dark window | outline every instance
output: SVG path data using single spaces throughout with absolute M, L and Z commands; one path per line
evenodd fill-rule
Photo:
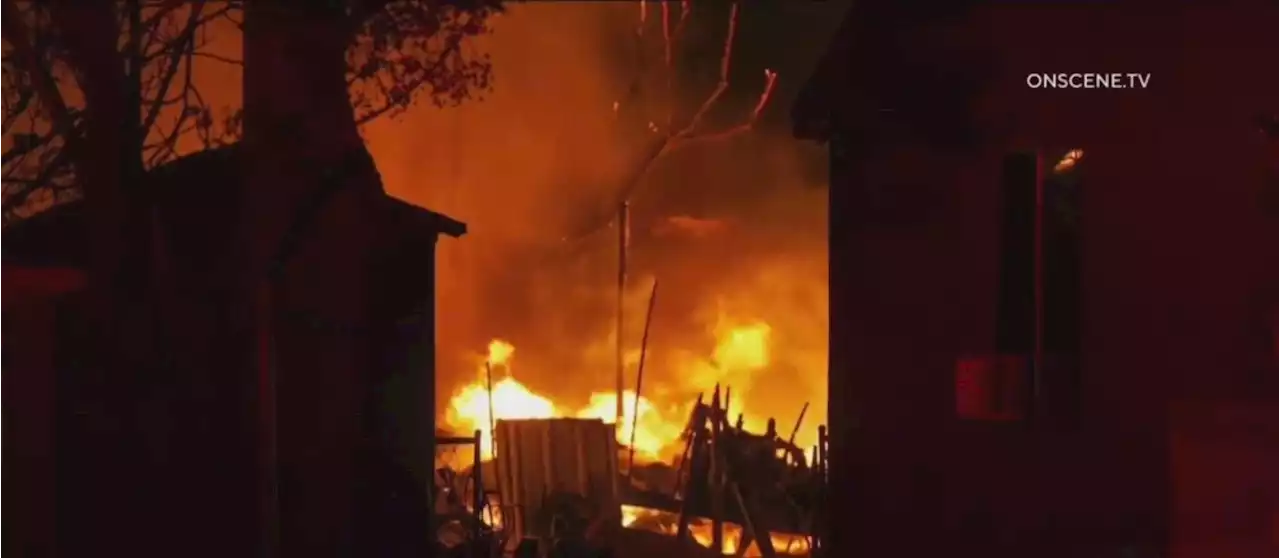
M 1004 161 L 1001 189 L 1000 263 L 996 342 L 999 354 L 1032 356 L 1039 350 L 1044 358 L 1034 371 L 1029 387 L 1036 415 L 1066 417 L 1074 415 L 1078 399 L 1079 379 L 1081 284 L 1080 201 L 1083 151 L 1071 150 L 1061 157 L 1041 159 L 1035 152 L 1010 154 Z

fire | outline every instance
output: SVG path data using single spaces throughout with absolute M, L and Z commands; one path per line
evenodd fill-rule
M 664 450 L 670 447 L 679 437 L 683 430 L 683 423 L 668 421 L 647 398 L 640 397 L 637 403 L 635 391 L 629 390 L 623 392 L 624 416 L 618 434 L 619 444 L 630 445 L 632 438 L 633 424 L 635 433 L 634 440 L 637 459 L 652 461 L 661 459 L 664 455 Z M 595 393 L 590 396 L 590 404 L 576 414 L 578 418 L 597 418 L 610 423 L 616 415 L 616 399 L 613 393 Z
M 467 433 L 477 430 L 481 431 L 482 443 L 482 454 L 485 459 L 492 457 L 492 438 L 490 429 L 489 394 L 484 382 L 478 382 L 466 386 L 453 397 L 447 413 L 447 422 L 451 428 Z M 507 377 L 495 382 L 493 389 L 494 422 L 498 419 L 525 419 L 548 418 L 560 416 L 553 402 L 534 393 L 512 377 Z
M 547 398 L 535 393 L 510 375 L 510 361 L 515 349 L 510 343 L 500 340 L 490 342 L 485 375 L 503 373 L 508 375 L 494 381 L 492 403 L 494 422 L 490 422 L 490 401 L 486 378 L 466 385 L 453 396 L 446 414 L 446 423 L 452 428 L 463 433 L 480 430 L 482 439 L 482 458 L 487 459 L 493 457 L 492 434 L 489 426 L 497 420 L 539 419 L 571 416 L 579 418 L 596 418 L 612 423 L 616 413 L 616 395 L 612 393 L 595 393 L 591 395 L 588 405 L 575 412 L 568 412 Z M 619 429 L 618 442 L 629 446 L 632 438 L 632 424 L 636 425 L 635 444 L 637 457 L 649 460 L 659 459 L 662 451 L 678 438 L 682 430 L 682 423 L 666 421 L 651 402 L 642 396 L 637 402 L 635 391 L 627 391 L 623 393 L 624 423 Z
M 768 344 L 771 329 L 767 324 L 757 323 L 743 327 L 730 329 L 725 340 L 717 345 L 713 353 L 714 361 L 721 367 L 728 370 L 757 370 L 766 366 L 769 361 Z
M 495 339 L 488 344 L 488 356 L 487 363 L 494 367 L 502 366 L 506 367 L 515 350 L 514 346 L 506 341 Z
M 697 393 L 709 394 L 718 385 L 732 386 L 738 396 L 747 392 L 755 374 L 770 364 L 769 346 L 771 327 L 762 321 L 738 326 L 718 328 L 718 340 L 708 359 L 690 363 L 684 377 L 684 385 L 673 392 L 678 399 L 660 405 L 643 396 L 637 398 L 633 390 L 623 392 L 623 424 L 618 427 L 618 443 L 629 447 L 634 439 L 636 458 L 643 462 L 668 458 L 680 452 L 678 445 L 690 407 Z M 476 381 L 462 387 L 452 396 L 445 418 L 445 424 L 460 435 L 481 430 L 483 459 L 493 458 L 491 424 L 500 419 L 534 419 L 564 417 L 595 418 L 612 424 L 616 414 L 616 395 L 613 391 L 592 393 L 584 407 L 569 405 L 538 394 L 517 380 L 512 373 L 515 347 L 502 339 L 489 342 L 487 357 Z M 490 420 L 490 398 L 486 387 L 491 375 L 493 383 L 492 405 L 494 420 Z M 752 417 L 752 427 L 761 425 L 759 417 Z
M 622 505 L 622 523 L 624 527 L 642 529 L 675 536 L 675 526 L 678 522 L 677 514 L 669 512 L 636 506 Z M 771 540 L 775 553 L 786 555 L 808 555 L 809 542 L 806 536 L 784 533 L 771 533 Z M 704 518 L 693 518 L 689 527 L 689 535 L 703 547 L 712 548 L 714 540 L 712 523 Z M 722 555 L 736 555 L 742 540 L 743 530 L 741 526 L 726 521 L 723 528 L 723 540 Z M 742 554 L 746 557 L 758 557 L 763 555 L 754 543 Z

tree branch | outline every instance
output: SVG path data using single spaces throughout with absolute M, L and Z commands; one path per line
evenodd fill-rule
M 731 6 L 728 18 L 726 37 L 723 46 L 720 67 L 719 79 L 715 88 L 702 104 L 690 120 L 685 128 L 676 134 L 677 137 L 689 137 L 699 125 L 704 117 L 717 102 L 729 86 L 729 75 L 737 30 L 739 6 L 735 1 Z
M 672 149 L 690 140 L 721 139 L 751 130 L 771 99 L 776 83 L 777 73 L 769 69 L 765 70 L 765 83 L 755 106 L 743 122 L 719 132 L 699 133 L 699 129 L 705 117 L 718 102 L 730 85 L 730 77 L 739 16 L 739 3 L 735 2 L 731 4 L 726 26 L 726 33 L 719 65 L 719 78 L 716 86 L 682 128 L 673 132 L 668 128 L 666 133 L 658 137 L 643 154 L 636 169 L 629 175 L 618 203 L 622 203 L 631 198 L 635 190 L 654 162 Z M 683 29 L 685 19 L 689 13 L 686 9 L 682 14 L 678 29 Z M 664 42 L 669 47 L 673 38 L 664 32 Z M 673 63 L 669 60 L 667 64 L 669 73 L 673 72 Z M 664 4 L 664 30 L 666 26 L 666 13 Z
M 13 46 L 15 55 L 21 68 L 27 73 L 34 89 L 42 104 L 49 112 L 53 124 L 54 130 L 65 134 L 72 129 L 72 121 L 65 100 L 58 89 L 56 81 L 36 50 L 34 36 L 24 23 L 14 0 L 3 0 L 2 11 L 3 20 L 0 24 L 9 41 Z
M 6 216 L 14 203 L 35 203 L 31 193 L 79 188 L 80 183 L 66 184 L 70 172 L 84 173 L 81 145 L 99 140 L 87 137 L 88 122 L 70 103 L 80 102 L 70 89 L 78 86 L 88 102 L 105 97 L 109 106 L 116 98 L 118 77 L 138 78 L 136 107 L 119 107 L 125 120 L 133 111 L 145 142 L 138 140 L 149 167 L 176 156 L 192 133 L 205 143 L 222 143 L 235 136 L 240 115 L 223 118 L 209 110 L 190 78 L 191 61 L 197 57 L 240 66 L 244 62 L 202 50 L 204 25 L 225 18 L 240 27 L 245 1 L 225 0 L 212 5 L 203 0 L 131 0 L 146 8 L 136 14 L 115 5 L 85 5 L 65 0 L 45 4 L 2 0 L 4 9 L 5 70 L 4 125 L 25 128 L 27 118 L 33 119 L 35 133 L 15 137 L 3 154 Z M 435 103 L 459 102 L 477 88 L 488 88 L 490 66 L 486 58 L 473 57 L 463 48 L 465 39 L 487 32 L 487 16 L 502 10 L 500 0 L 475 0 L 461 4 L 445 0 L 320 0 L 285 9 L 317 10 L 338 25 L 350 25 L 371 58 L 364 64 L 351 63 L 358 124 L 401 111 L 417 99 L 415 93 L 426 90 Z M 124 46 L 101 52 L 108 26 L 129 34 Z M 96 120 L 95 136 L 121 133 L 120 127 Z M 44 22 L 51 19 L 57 42 L 49 44 Z M 64 77 L 63 64 L 72 68 L 73 82 Z M 107 54 L 115 55 L 120 67 L 105 62 Z M 94 46 L 84 41 L 87 32 L 95 32 Z M 119 144 L 131 141 L 121 134 Z
M 236 59 L 202 51 L 196 51 L 191 54 L 197 58 L 203 58 L 238 66 L 243 66 L 244 64 L 243 60 Z
M 145 56 L 144 61 L 151 62 L 159 58 L 169 55 L 174 48 L 175 44 L 179 43 L 189 29 L 193 33 L 206 24 L 216 19 L 227 17 L 231 12 L 237 9 L 234 2 L 219 6 L 216 10 L 205 12 L 193 5 L 192 12 L 198 16 L 193 20 L 189 19 L 179 36 L 165 42 L 165 46 L 154 52 Z M 203 1 L 198 3 L 202 6 L 208 3 Z
M 597 216 L 593 226 L 577 233 L 571 238 L 584 238 L 612 222 L 615 209 L 631 199 L 656 161 L 676 148 L 696 140 L 724 139 L 752 130 L 771 99 L 776 85 L 777 73 L 769 69 L 764 70 L 765 81 L 756 103 L 742 122 L 717 132 L 702 132 L 703 121 L 728 89 L 739 20 L 739 3 L 735 1 L 730 6 L 726 27 L 726 34 L 719 63 L 719 78 L 715 87 L 686 121 L 679 127 L 668 124 L 642 151 L 631 169 L 623 178 L 620 191 L 602 216 Z M 675 72 L 672 46 L 681 40 L 690 11 L 687 1 L 681 4 L 682 13 L 674 34 L 669 32 L 670 13 L 666 3 L 662 4 L 663 26 L 664 68 L 669 89 L 674 88 L 670 83 Z M 642 36 L 646 11 L 645 4 L 641 2 L 641 25 L 637 33 Z M 668 114 L 677 112 L 668 104 Z M 615 101 L 615 113 L 618 105 Z
M 449 38 L 445 47 L 433 65 L 418 78 L 406 84 L 395 84 L 404 91 L 410 92 L 432 81 L 448 59 L 458 53 L 463 37 L 460 33 Z M 379 117 L 398 109 L 404 108 L 404 103 L 399 103 L 394 99 L 388 98 L 387 102 L 377 109 L 371 110 L 357 119 L 356 126 L 361 126 Z
M 192 48 L 195 31 L 205 4 L 204 0 L 198 0 L 192 4 L 186 25 L 176 42 L 171 49 L 170 57 L 166 68 L 162 75 L 160 87 L 155 99 L 146 115 L 142 128 L 143 133 L 147 134 L 152 128 L 164 106 L 164 100 L 183 60 L 183 54 Z

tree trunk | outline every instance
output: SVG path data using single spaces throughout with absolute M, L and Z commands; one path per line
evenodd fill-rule
M 118 49 L 119 35 L 114 8 L 110 3 L 88 4 L 57 3 L 50 10 L 65 39 L 72 63 L 81 70 L 81 85 L 86 104 L 86 141 L 76 144 L 77 177 L 83 188 L 88 215 L 89 277 L 87 296 L 87 330 L 75 386 L 68 386 L 77 411 L 72 422 L 63 426 L 66 443 L 59 459 L 67 461 L 69 474 L 60 488 L 60 554 L 74 556 L 124 552 L 134 555 L 147 555 L 150 492 L 144 466 L 138 395 L 143 381 L 142 373 L 152 368 L 146 313 L 136 297 L 143 293 L 138 255 L 146 246 L 145 229 L 140 229 L 138 198 L 129 186 L 138 184 L 142 171 L 136 100 Z
M 326 2 L 250 3 L 245 26 L 245 148 L 247 177 L 242 205 L 237 313 L 246 330 L 257 332 L 258 413 L 263 474 L 262 528 L 269 541 L 278 541 L 278 555 L 300 557 L 354 555 L 355 458 L 361 441 L 360 408 L 364 399 L 363 372 L 372 364 L 370 343 L 358 331 L 368 320 L 368 262 L 365 255 L 373 232 L 369 211 L 382 186 L 355 124 L 347 90 L 345 53 L 351 29 L 343 13 Z

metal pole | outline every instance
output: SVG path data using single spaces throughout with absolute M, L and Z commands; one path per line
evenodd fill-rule
M 488 406 L 488 412 L 489 418 L 488 422 L 490 438 L 490 442 L 491 458 L 496 460 L 496 449 L 495 412 L 493 400 L 492 364 L 487 360 L 485 364 L 486 370 L 486 390 Z
M 710 429 L 710 450 L 709 479 L 708 486 L 710 498 L 710 512 L 712 524 L 712 547 L 717 554 L 724 554 L 723 503 L 724 490 L 723 479 L 724 473 L 722 460 L 721 435 L 722 431 L 720 418 L 721 408 L 721 386 L 717 384 L 713 393 L 711 412 L 713 419 Z
M 642 339 L 641 351 L 638 366 L 637 379 L 633 405 L 632 427 L 630 434 L 627 479 L 631 478 L 634 465 L 636 432 L 638 424 L 639 407 L 648 342 L 649 338 L 650 326 L 655 305 L 658 283 L 655 278 L 649 299 Z
M 629 202 L 624 200 L 619 207 L 618 220 L 618 268 L 616 302 L 616 380 L 616 401 L 615 428 L 621 425 L 624 417 L 623 396 L 625 382 L 624 343 L 623 333 L 624 329 L 624 295 L 627 279 L 627 268 L 629 236 Z

